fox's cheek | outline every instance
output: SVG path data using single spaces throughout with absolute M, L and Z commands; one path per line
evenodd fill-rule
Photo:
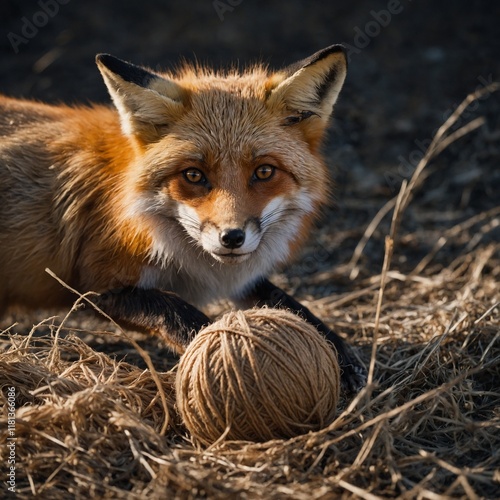
M 178 212 L 177 216 L 179 221 L 186 231 L 195 241 L 200 242 L 201 234 L 201 222 L 197 212 L 194 208 L 187 204 L 183 203 L 178 203 Z

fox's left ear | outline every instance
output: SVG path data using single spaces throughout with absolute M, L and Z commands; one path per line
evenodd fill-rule
M 122 130 L 126 135 L 133 136 L 145 144 L 153 142 L 162 137 L 170 125 L 184 113 L 184 102 L 187 91 L 175 82 L 135 65 L 121 60 L 108 54 L 97 54 L 96 62 L 115 105 L 120 115 Z
M 344 47 L 340 45 L 332 45 L 270 77 L 267 83 L 267 106 L 284 106 L 288 115 L 284 120 L 284 125 L 292 125 L 302 122 L 304 130 L 311 139 L 315 137 L 319 139 L 327 125 L 328 121 L 345 79 L 347 70 L 347 59 Z

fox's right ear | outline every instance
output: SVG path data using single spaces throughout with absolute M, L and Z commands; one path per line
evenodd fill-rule
M 287 115 L 283 125 L 296 125 L 301 128 L 309 141 L 313 144 L 319 143 L 326 128 L 346 76 L 347 68 L 347 60 L 345 48 L 340 45 L 332 45 L 293 65 L 271 76 L 267 83 L 267 102 L 269 106 L 282 108 Z
M 159 139 L 165 132 L 170 124 L 181 116 L 184 110 L 183 102 L 186 96 L 186 91 L 176 83 L 160 76 L 143 68 L 121 60 L 108 54 L 97 54 L 96 62 L 115 105 L 119 113 L 123 132 L 127 135 L 136 137 L 143 143 L 150 143 Z

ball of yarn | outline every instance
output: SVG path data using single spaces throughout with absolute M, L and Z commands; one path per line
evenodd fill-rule
M 293 313 L 284 310 L 262 308 L 228 313 L 201 331 L 187 348 L 179 363 L 176 384 L 177 408 L 194 442 L 207 446 L 219 440 L 267 441 L 276 438 L 288 438 L 323 428 L 333 421 L 339 397 L 339 367 L 334 347 L 320 335 L 315 328 Z

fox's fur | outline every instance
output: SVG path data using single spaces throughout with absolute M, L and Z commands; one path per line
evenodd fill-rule
M 329 182 L 325 165 L 319 150 L 332 110 L 346 75 L 346 58 L 340 46 L 332 46 L 287 69 L 275 73 L 260 65 L 242 71 L 215 72 L 202 67 L 185 66 L 176 73 L 158 73 L 132 65 L 108 55 L 99 55 L 96 60 L 115 106 L 78 107 L 54 106 L 0 96 L 0 310 L 14 304 L 33 306 L 60 305 L 72 300 L 66 289 L 44 271 L 49 267 L 59 278 L 83 293 L 90 290 L 103 294 L 114 289 L 159 290 L 174 294 L 191 306 L 200 306 L 221 296 L 241 301 L 254 293 L 258 283 L 279 266 L 289 261 L 306 239 L 312 223 L 327 198 Z

